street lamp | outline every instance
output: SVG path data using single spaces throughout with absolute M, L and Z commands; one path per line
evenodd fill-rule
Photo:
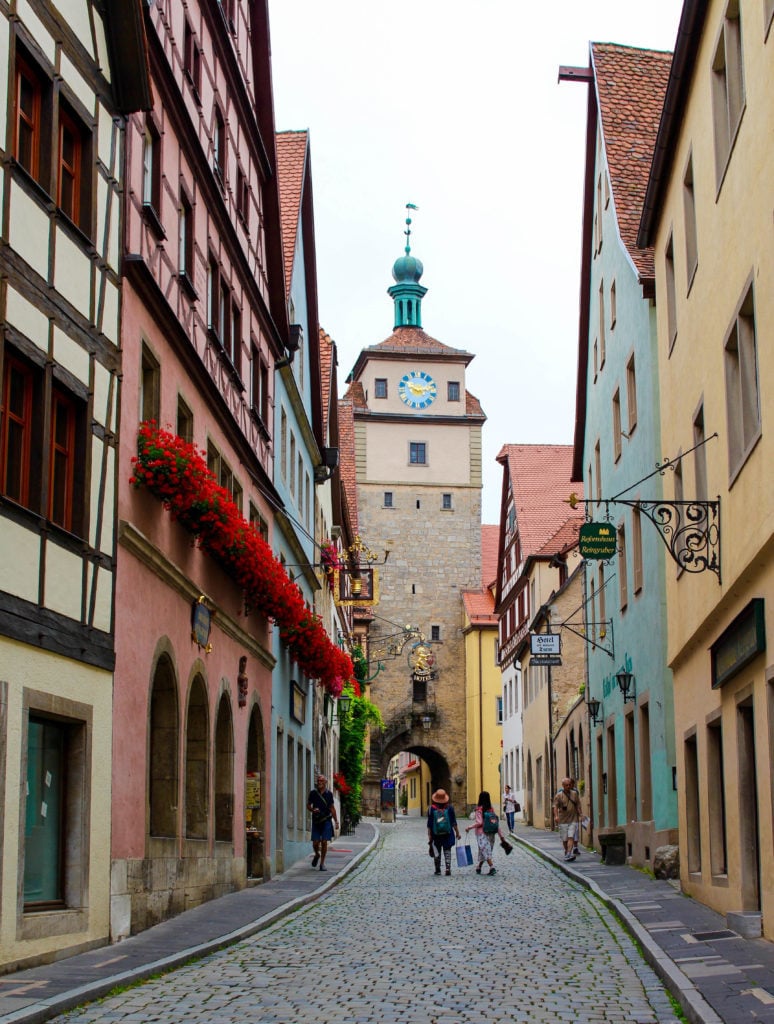
M 602 719 L 602 715 L 600 714 L 601 704 L 599 700 L 593 699 L 588 701 L 588 709 L 592 724 L 595 726 L 601 723 Z
M 421 720 L 424 731 L 430 731 L 432 724 L 432 717 L 429 715 L 424 715 Z
M 623 696 L 624 703 L 629 701 L 633 703 L 636 702 L 636 691 L 634 683 L 634 677 L 632 673 L 625 670 L 621 670 L 616 675 L 616 680 Z
M 349 712 L 352 700 L 350 696 L 346 695 L 343 695 L 338 698 L 338 712 L 339 718 Z

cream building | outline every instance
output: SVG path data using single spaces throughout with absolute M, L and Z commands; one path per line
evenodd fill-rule
M 770 418 L 774 396 L 774 253 L 771 230 L 774 183 L 774 4 L 769 0 L 687 0 L 684 6 L 638 241 L 655 249 L 662 445 L 676 462 L 664 488 L 666 499 L 701 502 L 694 546 L 683 568 L 667 563 L 668 663 L 673 669 L 682 886 L 686 892 L 727 915 L 734 926 L 774 937 L 774 657 L 768 650 L 768 636 L 774 634 L 774 440 Z

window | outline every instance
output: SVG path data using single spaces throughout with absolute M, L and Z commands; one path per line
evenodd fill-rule
M 246 176 L 240 165 L 237 168 L 236 205 L 238 217 L 246 227 L 248 217 L 249 189 Z
M 393 492 L 389 491 L 385 491 L 383 497 L 383 507 L 388 508 L 393 508 Z
M 615 328 L 617 317 L 617 292 L 616 283 L 614 280 L 610 287 L 610 326 L 611 330 Z
M 422 442 L 410 442 L 409 449 L 409 461 L 411 465 L 427 465 L 426 454 L 426 443 Z
M 268 543 L 268 522 L 255 505 L 250 501 L 249 508 L 249 521 L 261 537 Z
M 183 58 L 185 75 L 193 88 L 195 100 L 199 103 L 199 94 L 201 90 L 201 59 L 200 50 L 189 22 L 186 20 L 184 28 L 184 51 Z
M 449 402 L 460 402 L 460 383 L 456 381 L 449 381 L 447 385 L 447 398 Z
M 231 331 L 231 294 L 227 283 L 222 276 L 220 278 L 218 296 L 218 310 L 217 315 L 218 329 L 216 333 L 221 344 L 228 354 L 227 347 L 230 343 Z
M 192 290 L 193 288 L 194 226 L 192 205 L 186 193 L 181 189 L 179 206 L 178 241 L 178 272 Z
M 226 183 L 226 131 L 224 119 L 219 107 L 215 106 L 214 116 L 215 120 L 213 138 L 213 169 L 218 180 L 222 187 Z
M 226 340 L 225 348 L 226 354 L 237 372 L 241 373 L 242 328 L 241 310 L 234 299 L 231 305 L 231 312 L 229 322 L 229 334 Z
M 84 460 L 76 456 L 85 449 L 86 438 L 85 402 L 51 379 L 51 371 L 31 365 L 7 348 L 4 354 L 2 400 L 0 411 L 0 489 L 5 496 L 70 532 L 80 533 L 83 523 L 85 476 Z M 49 380 L 48 421 L 46 417 L 46 384 Z
M 593 344 L 593 378 L 595 382 L 598 376 L 599 366 L 599 356 L 598 341 L 595 337 Z
M 636 382 L 635 357 L 633 354 L 627 363 L 626 374 L 627 410 L 628 415 L 627 420 L 627 431 L 630 437 L 637 424 L 637 405 Z
M 160 420 L 160 364 L 147 345 L 143 343 L 141 353 L 141 377 L 140 416 L 143 421 L 153 420 L 158 424 Z
M 729 469 L 732 475 L 740 468 L 757 440 L 761 427 L 758 382 L 757 344 L 753 288 L 751 284 L 742 301 L 725 341 L 725 377 L 729 448 Z
M 598 297 L 599 335 L 599 365 L 600 371 L 604 365 L 606 356 L 605 319 L 604 286 L 604 282 L 600 282 Z
M 295 499 L 296 493 L 296 475 L 295 471 L 296 455 L 296 440 L 293 431 L 290 432 L 289 467 L 290 474 L 289 487 L 291 496 Z
M 388 396 L 388 383 L 386 378 L 376 378 L 374 382 L 374 397 L 377 399 L 386 399 Z
M 613 397 L 612 404 L 613 432 L 613 440 L 614 462 L 620 460 L 622 449 L 621 416 L 620 393 L 620 389 L 616 389 Z
M 304 513 L 303 504 L 303 477 L 304 473 L 303 464 L 303 456 L 299 451 L 297 464 L 298 466 L 297 474 L 298 488 L 298 496 L 299 518 L 303 520 Z
M 312 518 L 311 489 L 311 479 L 308 472 L 305 472 L 305 492 L 306 524 L 308 528 L 311 527 Z
M 280 423 L 280 467 L 282 479 L 285 480 L 287 476 L 287 441 L 288 427 L 286 410 L 282 409 Z
M 636 594 L 642 590 L 643 584 L 643 562 L 641 522 L 641 516 L 640 509 L 636 507 L 632 509 L 632 552 L 633 574 L 633 592 Z
M 241 486 L 235 478 L 232 469 L 212 442 L 208 439 L 207 448 L 207 466 L 220 486 L 226 490 L 234 503 L 241 511 L 242 505 L 243 491 Z
M 686 823 L 687 866 L 689 873 L 697 873 L 701 871 L 701 825 L 700 782 L 697 742 L 695 734 L 684 740 L 685 805 Z
M 496 702 L 496 725 L 503 725 L 503 697 L 500 695 L 495 698 Z
M 607 633 L 606 622 L 606 601 L 605 586 L 604 567 L 602 563 L 598 563 L 598 578 L 597 582 L 598 588 L 598 600 L 599 618 L 597 624 L 597 634 L 600 639 L 604 639 Z
M 704 417 L 703 403 L 694 416 L 693 427 L 695 495 L 697 501 L 706 501 L 708 497 L 707 466 L 706 457 Z
M 628 601 L 628 587 L 625 526 L 622 523 L 617 530 L 617 567 L 619 583 L 619 604 L 622 611 L 627 607 Z
M 595 445 L 594 451 L 595 467 L 596 495 L 596 500 L 598 504 L 600 503 L 602 498 L 601 477 L 601 456 L 600 441 L 598 440 Z
M 440 642 L 441 638 L 441 629 L 440 625 L 431 625 L 431 642 Z
M 686 265 L 688 288 L 689 292 L 698 264 L 697 229 L 694 184 L 692 155 L 690 155 L 683 182 L 683 198 L 685 225 Z
M 602 175 L 600 174 L 597 179 L 596 194 L 595 234 L 595 252 L 601 252 L 603 238 L 602 235 Z
M 711 871 L 713 876 L 722 876 L 727 874 L 727 839 L 725 797 L 725 774 L 724 767 L 722 725 L 720 717 L 707 726 L 707 764 L 708 784 L 707 788 Z
M 441 508 L 443 510 L 452 510 L 452 493 L 442 493 Z
M 214 254 L 210 253 L 208 261 L 207 290 L 207 322 L 208 328 L 218 339 L 220 336 L 220 325 L 219 314 L 220 310 L 219 295 L 219 267 Z
M 262 359 L 259 351 L 254 341 L 251 345 L 251 406 L 253 413 L 259 417 L 266 427 L 268 424 L 269 393 L 269 375 L 267 363 Z
M 143 134 L 143 167 L 142 198 L 144 207 L 151 207 L 156 214 L 160 213 L 161 185 L 161 144 L 160 136 L 152 121 L 147 120 Z
M 193 439 L 193 413 L 180 395 L 178 395 L 177 406 L 176 434 L 188 443 L 192 443 Z
M 676 293 L 673 236 L 670 234 L 665 253 L 666 302 L 669 352 L 671 352 L 676 340 L 677 330 Z
M 55 387 L 52 391 L 52 401 L 51 430 L 49 460 L 49 501 L 48 517 L 51 521 L 69 531 L 72 527 L 74 482 L 76 453 L 76 410 L 74 402 L 61 390 Z
M 84 232 L 89 233 L 91 179 L 89 168 L 90 150 L 87 131 L 67 105 L 61 100 L 59 110 L 57 163 L 57 205 L 66 216 Z
M 716 182 L 719 189 L 722 181 L 744 108 L 745 99 L 743 73 L 742 43 L 739 4 L 738 0 L 731 0 L 726 10 L 712 65 L 712 97 L 716 168 Z
M 14 155 L 18 163 L 34 178 L 40 182 L 43 178 L 41 159 L 41 139 L 43 134 L 44 92 L 48 92 L 44 79 L 24 57 L 21 53 L 17 51 L 15 94 L 15 136 Z

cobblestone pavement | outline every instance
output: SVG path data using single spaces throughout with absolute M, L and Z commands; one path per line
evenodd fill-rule
M 617 920 L 596 897 L 519 846 L 507 859 L 498 848 L 494 878 L 452 865 L 452 877 L 435 876 L 427 850 L 423 820 L 405 819 L 385 833 L 374 853 L 324 898 L 254 936 L 168 974 L 55 1019 L 61 1024 L 154 1024 L 242 1024 L 246 1021 L 276 1024 L 316 1020 L 334 1024 L 463 1024 L 558 1021 L 668 1024 L 677 1020 L 664 988 Z

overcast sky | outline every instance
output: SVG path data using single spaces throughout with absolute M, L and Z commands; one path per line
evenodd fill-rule
M 424 264 L 423 327 L 433 338 L 476 355 L 467 372 L 467 387 L 480 401 L 488 418 L 484 428 L 484 522 L 498 522 L 502 475 L 495 458 L 503 443 L 572 443 L 575 408 L 582 187 L 587 86 L 580 83 L 557 83 L 559 65 L 588 66 L 589 40 L 672 51 L 682 5 L 681 0 L 560 0 L 532 4 L 519 0 L 416 0 L 412 3 L 382 3 L 377 0 L 270 0 L 276 129 L 310 129 L 315 216 L 320 323 L 337 343 L 341 388 L 362 347 L 379 343 L 392 333 L 391 267 L 404 248 L 405 203 L 414 203 L 411 250 Z

